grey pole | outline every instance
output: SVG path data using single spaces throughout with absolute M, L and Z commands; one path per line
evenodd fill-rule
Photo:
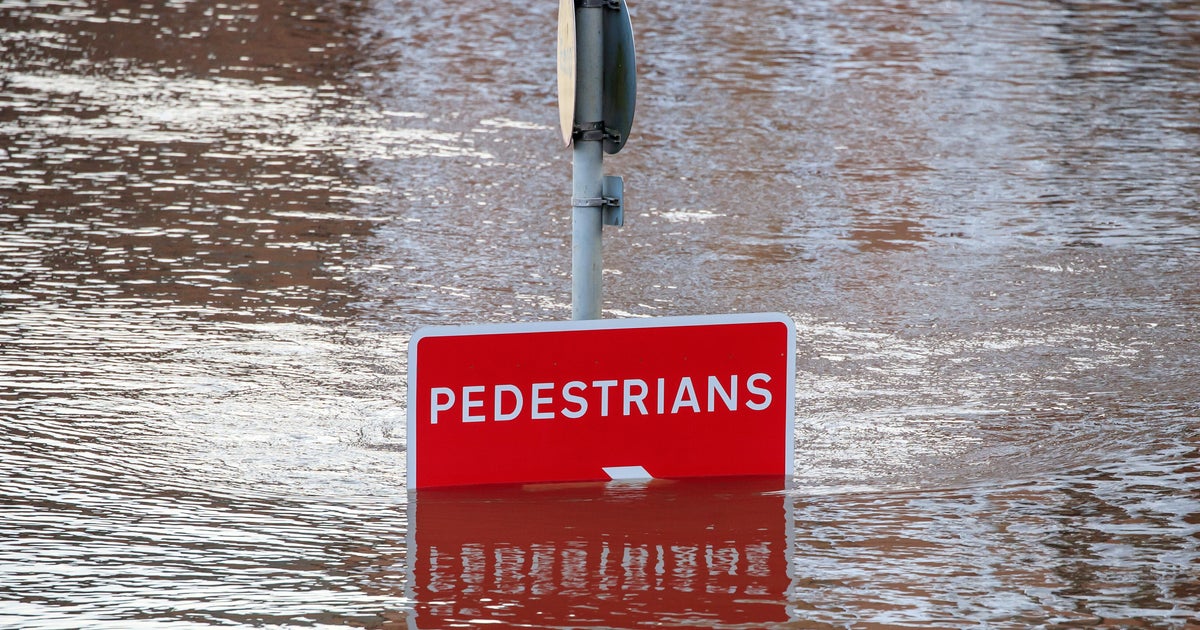
M 579 205 L 582 200 L 596 200 L 603 196 L 603 137 L 585 140 L 576 132 L 573 144 L 572 280 L 572 320 L 599 319 L 601 315 L 602 287 L 602 259 L 601 236 L 603 221 L 603 206 Z M 605 9 L 601 6 L 588 6 L 576 9 L 577 82 L 574 120 L 578 125 L 603 121 L 603 13 Z

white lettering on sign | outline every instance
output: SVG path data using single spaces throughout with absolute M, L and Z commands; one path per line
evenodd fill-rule
M 696 413 L 700 413 L 700 408 L 696 398 L 695 390 L 690 377 L 683 377 L 677 390 L 674 403 L 671 410 L 671 414 L 677 414 L 680 408 L 686 406 L 690 407 Z
M 519 388 L 513 385 L 505 384 L 495 386 L 494 404 L 495 418 L 496 421 L 507 421 L 516 418 L 519 414 L 523 405 L 523 395 Z M 514 397 L 515 402 L 512 411 L 507 412 L 503 411 L 503 396 L 506 392 Z
M 772 397 L 770 391 L 754 385 L 757 381 L 770 382 L 770 376 L 762 373 L 756 373 L 747 380 L 747 389 L 751 394 L 755 394 L 761 396 L 763 400 L 756 402 L 747 402 L 747 406 L 753 410 L 760 411 L 765 409 L 770 406 Z
M 629 379 L 624 381 L 623 414 L 627 416 L 631 415 L 631 405 L 636 404 L 642 415 L 648 415 L 643 401 L 648 391 L 647 383 L 639 379 Z M 637 393 L 631 393 L 636 389 Z
M 431 389 L 431 415 L 430 420 L 432 424 L 436 424 L 439 412 L 452 408 L 455 402 L 455 395 L 452 389 L 444 387 L 436 387 Z
M 708 375 L 699 391 L 704 394 L 703 403 L 692 378 L 686 376 L 671 384 L 664 377 L 649 381 L 641 379 L 597 380 L 590 383 L 574 380 L 567 382 L 560 387 L 554 382 L 533 383 L 526 389 L 510 384 L 462 386 L 458 392 L 448 387 L 430 387 L 430 424 L 437 424 L 442 413 L 461 405 L 461 418 L 463 423 L 476 423 L 490 420 L 500 422 L 511 421 L 521 416 L 528 401 L 530 419 L 551 420 L 560 417 L 578 420 L 589 411 L 589 392 L 594 390 L 593 397 L 599 395 L 599 417 L 607 417 L 619 409 L 622 416 L 650 415 L 647 402 L 652 399 L 657 414 L 666 415 L 668 399 L 672 401 L 669 412 L 673 416 L 685 411 L 699 414 L 704 410 L 710 413 L 720 410 L 736 411 L 743 407 L 753 411 L 764 411 L 774 402 L 771 392 L 763 386 L 771 381 L 771 376 L 765 373 L 754 373 L 743 381 L 744 395 L 739 387 L 740 375 L 733 374 L 726 379 Z M 486 408 L 490 388 L 492 405 Z M 619 406 L 611 400 L 620 396 Z
M 609 388 L 618 384 L 618 381 L 612 380 L 607 380 L 603 381 L 594 381 L 592 385 L 601 389 L 601 417 L 608 417 L 608 396 Z
M 576 419 L 581 417 L 587 412 L 587 399 L 571 392 L 574 390 L 582 390 L 587 387 L 586 383 L 579 381 L 571 381 L 564 386 L 562 390 L 563 397 L 568 403 L 577 405 L 577 409 L 573 410 L 564 407 L 562 410 L 563 415 L 569 418 Z
M 717 395 L 719 395 L 724 402 L 727 409 L 731 411 L 735 410 L 737 406 L 736 402 L 737 396 L 737 381 L 736 377 L 731 379 L 729 391 L 725 390 L 720 380 L 715 376 L 708 376 L 708 398 L 707 411 L 711 413 L 715 408 Z
M 486 420 L 486 415 L 476 415 L 471 413 L 471 409 L 484 407 L 484 401 L 471 398 L 473 394 L 479 394 L 484 392 L 486 388 L 483 386 L 469 386 L 462 388 L 463 396 L 462 420 L 464 423 L 473 422 L 482 422 Z
M 554 387 L 554 383 L 536 383 L 532 385 L 532 418 L 536 420 L 543 419 L 553 419 L 554 415 L 552 411 L 542 411 L 543 405 L 552 403 L 552 398 L 539 395 L 541 393 Z

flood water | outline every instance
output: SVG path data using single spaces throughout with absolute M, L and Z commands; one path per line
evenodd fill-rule
M 406 341 L 421 325 L 568 319 L 570 155 L 558 138 L 554 68 L 557 2 L 239 1 L 0 0 L 0 628 L 350 627 L 782 627 L 1195 628 L 1200 614 L 1200 10 L 1194 2 L 1013 0 L 631 3 L 640 77 L 637 117 L 625 151 L 606 160 L 606 172 L 626 177 L 626 227 L 605 230 L 605 317 L 781 311 L 798 324 L 794 479 L 405 492 Z

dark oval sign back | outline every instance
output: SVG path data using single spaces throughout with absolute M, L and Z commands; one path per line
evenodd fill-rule
M 604 141 L 604 151 L 613 155 L 622 149 L 630 133 L 634 116 L 636 96 L 636 74 L 633 32 L 626 0 L 620 0 L 618 10 L 606 10 L 604 20 L 604 61 L 603 118 L 606 126 L 620 134 L 618 138 L 609 138 Z

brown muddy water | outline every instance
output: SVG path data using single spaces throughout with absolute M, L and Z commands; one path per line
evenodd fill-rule
M 569 318 L 570 155 L 558 142 L 554 61 L 556 2 L 251 1 L 0 0 L 0 626 L 8 628 L 313 627 L 687 627 L 1196 628 L 1200 615 L 1200 10 L 1193 2 L 984 1 L 633 2 L 640 80 L 637 122 L 625 150 L 605 164 L 627 180 L 627 227 L 605 232 L 606 317 L 781 310 L 798 323 L 796 473 L 786 486 L 750 480 L 405 493 L 405 346 L 420 325 Z

